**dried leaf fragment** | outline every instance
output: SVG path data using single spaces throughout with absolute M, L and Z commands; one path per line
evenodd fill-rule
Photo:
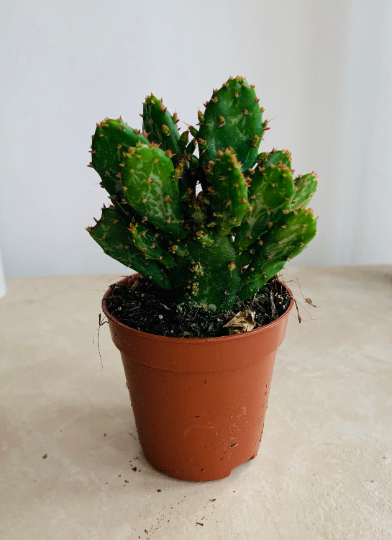
M 224 325 L 224 327 L 229 329 L 229 335 L 237 334 L 250 331 L 254 328 L 255 324 L 255 312 L 248 309 L 244 311 L 237 313 L 229 322 Z

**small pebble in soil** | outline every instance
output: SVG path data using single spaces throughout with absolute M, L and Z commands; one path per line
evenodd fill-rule
M 255 295 L 244 301 L 237 300 L 232 310 L 213 312 L 205 310 L 194 304 L 178 304 L 174 302 L 172 291 L 165 291 L 154 285 L 149 280 L 139 277 L 136 287 L 132 287 L 115 284 L 111 285 L 112 294 L 107 303 L 107 308 L 110 314 L 123 324 L 141 331 L 153 334 L 172 337 L 193 338 L 215 337 L 228 335 L 229 331 L 224 327 L 237 313 L 249 310 L 255 313 L 255 329 L 270 323 L 282 315 L 287 309 L 290 303 L 290 296 L 286 289 L 278 282 L 276 276 L 268 281 Z

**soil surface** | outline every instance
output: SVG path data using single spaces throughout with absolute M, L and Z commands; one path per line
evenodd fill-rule
M 290 303 L 290 296 L 286 289 L 278 282 L 275 276 L 252 297 L 244 301 L 238 300 L 233 310 L 218 312 L 208 311 L 195 305 L 177 304 L 170 298 L 170 291 L 165 291 L 154 285 L 150 281 L 140 278 L 131 287 L 127 286 L 111 285 L 112 295 L 107 301 L 107 308 L 110 314 L 120 322 L 132 328 L 145 332 L 162 336 L 190 338 L 202 338 L 224 336 L 229 334 L 229 328 L 224 328 L 225 324 L 232 320 L 238 313 L 245 312 L 254 314 L 255 329 L 270 323 L 282 315 L 287 309 Z M 241 333 L 238 329 L 235 333 Z

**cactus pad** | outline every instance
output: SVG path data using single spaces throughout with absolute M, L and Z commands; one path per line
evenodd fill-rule
M 248 283 L 260 278 L 268 279 L 268 272 L 281 263 L 288 261 L 302 252 L 315 235 L 317 231 L 317 222 L 314 217 L 311 209 L 305 210 L 300 209 L 285 214 L 281 220 L 264 236 L 257 249 L 256 254 L 250 263 L 243 276 L 244 283 Z
M 294 188 L 291 170 L 290 156 L 285 152 L 274 151 L 269 154 L 262 155 L 257 168 L 253 175 L 249 177 L 250 186 L 248 190 L 249 194 L 249 209 L 236 235 L 236 247 L 241 250 L 245 249 L 271 228 L 273 224 L 283 216 L 283 212 L 289 209 L 294 192 Z
M 310 173 L 302 176 L 298 176 L 295 180 L 295 190 L 293 198 L 291 202 L 291 209 L 296 210 L 302 207 L 307 207 L 317 189 L 318 179 L 318 175 L 314 173 Z
M 282 270 L 286 263 L 285 261 L 280 263 L 271 269 L 265 272 L 265 275 L 253 281 L 246 283 L 244 283 L 239 293 L 239 297 L 241 300 L 245 300 L 249 298 L 258 292 L 265 284 L 268 280 Z
M 163 246 L 161 241 L 155 235 L 148 223 L 142 223 L 133 218 L 128 228 L 131 233 L 135 247 L 144 253 L 146 259 L 152 259 L 161 261 L 162 264 L 166 266 L 172 266 L 174 263 L 174 257 L 168 253 Z
M 183 226 L 182 210 L 180 203 L 179 187 L 177 179 L 173 176 L 174 167 L 170 158 L 166 153 L 156 146 L 141 145 L 130 149 L 130 151 L 125 155 L 122 177 L 124 196 L 130 206 L 136 210 L 140 216 L 159 228 L 182 239 L 186 236 Z
M 181 151 L 183 140 L 180 141 L 180 135 L 177 126 L 178 119 L 175 115 L 171 115 L 161 101 L 152 94 L 147 96 L 143 106 L 143 129 L 149 134 L 148 137 L 150 141 L 160 145 L 163 150 L 171 150 L 178 158 L 182 151 Z
M 216 161 L 218 151 L 231 147 L 235 153 L 244 170 L 254 166 L 256 160 L 260 143 L 266 126 L 262 119 L 262 114 L 254 88 L 243 77 L 236 77 L 235 79 L 231 78 L 218 90 L 213 92 L 212 97 L 207 105 L 201 122 L 198 136 L 202 162 L 205 167 L 211 161 Z
M 141 132 L 130 127 L 120 118 L 116 120 L 112 119 L 106 119 L 98 124 L 92 141 L 92 165 L 101 177 L 103 187 L 107 190 L 110 195 L 115 196 L 123 197 L 122 185 L 120 177 L 122 170 L 120 165 L 124 159 L 123 154 L 128 151 L 129 147 L 134 147 L 139 142 L 143 144 L 148 144 L 148 140 Z
M 164 272 L 163 268 L 155 260 L 147 260 L 143 252 L 136 248 L 133 244 L 133 238 L 121 214 L 113 208 L 103 208 L 101 218 L 94 227 L 88 227 L 87 229 L 92 238 L 100 245 L 106 254 L 128 267 L 132 268 L 147 278 L 151 279 L 153 283 L 165 289 L 169 289 L 170 285 L 168 277 Z
M 248 209 L 248 191 L 246 186 L 246 182 L 235 154 L 231 149 L 226 149 L 226 152 L 219 151 L 210 176 L 212 187 L 211 192 L 212 210 L 213 208 L 217 228 L 217 232 L 223 236 L 229 234 L 232 228 L 238 226 Z

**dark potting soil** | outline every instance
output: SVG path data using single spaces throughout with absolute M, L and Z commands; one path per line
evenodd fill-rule
M 238 300 L 232 310 L 217 312 L 208 311 L 195 305 L 177 304 L 170 299 L 170 292 L 165 291 L 154 285 L 149 281 L 141 278 L 130 286 L 111 285 L 112 295 L 107 301 L 107 308 L 110 314 L 126 326 L 145 332 L 162 336 L 190 338 L 202 338 L 224 336 L 229 334 L 229 329 L 223 327 L 237 314 L 248 310 L 254 313 L 255 329 L 270 323 L 282 315 L 287 309 L 290 303 L 290 296 L 286 289 L 278 282 L 275 276 L 252 297 L 244 301 Z

